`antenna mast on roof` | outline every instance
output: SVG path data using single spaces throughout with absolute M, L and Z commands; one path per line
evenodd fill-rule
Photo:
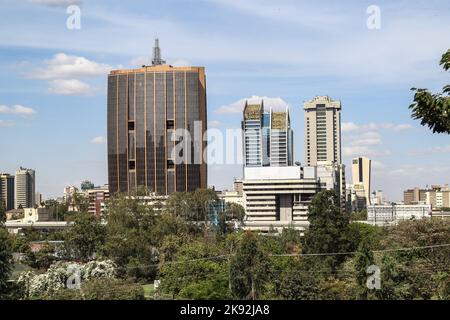
M 166 61 L 161 58 L 161 50 L 159 46 L 159 39 L 157 38 L 155 38 L 155 43 L 153 49 L 153 54 L 152 65 L 161 65 L 166 63 Z

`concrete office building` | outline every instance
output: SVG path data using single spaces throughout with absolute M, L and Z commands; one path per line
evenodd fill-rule
M 367 222 L 373 225 L 384 226 L 397 225 L 400 221 L 409 220 L 417 220 L 427 218 L 431 218 L 432 214 L 431 207 L 432 206 L 424 204 L 414 205 L 394 205 L 371 205 L 367 206 L 368 218 Z
M 309 224 L 307 219 L 308 207 L 314 195 L 321 190 L 321 185 L 317 178 L 316 172 L 316 168 L 312 167 L 303 168 L 299 166 L 289 167 L 245 167 L 245 178 L 243 181 L 243 191 L 245 208 L 246 212 L 245 229 L 267 232 L 272 229 L 279 232 L 284 228 L 292 226 L 299 230 L 304 230 Z
M 341 207 L 345 212 L 346 208 L 346 203 L 347 199 L 346 194 L 345 165 L 339 164 L 335 164 L 327 162 L 318 162 L 316 168 L 317 178 L 321 184 L 321 188 L 328 190 L 334 190 L 338 196 L 340 201 Z
M 334 101 L 327 96 L 317 96 L 312 100 L 304 103 L 305 141 L 305 162 L 307 166 L 316 166 L 318 162 L 324 162 L 341 164 L 341 101 Z
M 0 202 L 4 207 L 6 211 L 7 211 L 11 210 L 15 208 L 15 180 L 14 176 L 4 173 L 0 175 Z
M 35 206 L 35 171 L 31 169 L 21 168 L 16 171 L 15 178 L 15 209 L 20 207 L 25 208 L 31 208 Z
M 207 124 L 206 91 L 205 67 L 175 67 L 165 64 L 161 57 L 158 43 L 156 40 L 152 65 L 130 70 L 113 70 L 108 77 L 108 176 L 110 193 L 130 191 L 140 186 L 144 186 L 160 195 L 166 195 L 178 191 L 193 191 L 198 188 L 207 188 L 207 166 L 203 159 L 203 153 L 206 148 L 206 143 L 203 139 Z M 187 132 L 191 137 L 180 136 L 180 132 Z M 181 156 L 183 161 L 175 161 Z
M 404 193 L 404 199 L 403 201 L 405 205 L 409 205 L 421 203 L 426 203 L 427 197 L 427 190 L 425 189 L 421 189 L 417 187 L 414 187 L 416 188 L 405 190 Z
M 243 147 L 244 163 L 245 167 L 278 166 L 293 166 L 293 132 L 290 125 L 290 120 L 288 107 L 285 111 L 275 111 L 269 106 L 265 106 L 263 101 L 260 103 L 252 104 L 246 103 L 244 108 L 242 125 L 243 135 Z M 265 111 L 264 107 L 268 107 L 270 111 Z
M 404 191 L 404 203 L 409 205 L 412 204 L 424 204 L 431 205 L 433 210 L 440 210 L 443 208 L 450 208 L 450 189 L 448 185 L 433 185 L 429 188 L 422 189 L 418 187 Z
M 357 208 L 361 210 L 372 203 L 370 203 L 371 197 L 371 189 L 370 191 L 371 184 L 371 160 L 365 157 L 360 157 L 352 159 L 352 168 L 353 190 L 355 191 L 357 199 Z

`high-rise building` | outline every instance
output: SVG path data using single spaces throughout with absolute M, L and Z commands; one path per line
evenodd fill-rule
M 304 103 L 304 107 L 305 115 L 304 119 L 305 123 L 305 162 L 307 166 L 316 166 L 318 162 L 325 162 L 341 164 L 341 101 L 334 101 L 327 96 L 317 96 L 312 100 Z
M 202 138 L 206 130 L 207 117 L 206 98 L 206 80 L 204 67 L 175 67 L 165 64 L 161 57 L 158 41 L 155 41 L 153 65 L 131 70 L 113 70 L 108 77 L 108 176 L 110 193 L 127 192 L 143 185 L 159 195 L 166 195 L 176 191 L 193 191 L 198 188 L 207 188 L 207 166 L 203 159 L 203 154 L 207 144 Z
M 278 166 L 293 166 L 293 132 L 290 125 L 290 120 L 288 107 L 285 111 L 274 111 L 270 107 L 268 112 L 264 110 L 264 102 L 249 104 L 247 100 L 244 108 L 242 125 L 243 135 L 243 150 L 245 167 Z
M 31 169 L 21 168 L 16 171 L 15 180 L 15 209 L 20 207 L 25 208 L 30 208 L 34 207 L 35 203 L 35 171 Z
M 356 194 L 357 198 L 363 201 L 357 200 L 358 204 L 358 209 L 362 209 L 366 206 L 370 205 L 370 200 L 371 193 L 370 189 L 371 179 L 371 160 L 365 157 L 360 157 L 352 159 L 352 170 L 353 188 Z
M 8 211 L 14 209 L 15 204 L 14 195 L 15 191 L 14 189 L 15 179 L 12 175 L 4 173 L 5 174 L 0 174 L 0 205 L 3 204 L 6 211 Z

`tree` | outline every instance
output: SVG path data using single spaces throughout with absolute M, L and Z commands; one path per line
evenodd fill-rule
M 156 265 L 158 261 L 158 256 L 157 247 L 160 236 L 155 230 L 157 220 L 159 216 L 155 211 L 152 206 L 146 203 L 135 193 L 133 194 L 118 194 L 111 198 L 108 205 L 108 210 L 106 214 L 107 223 L 106 228 L 106 237 L 103 249 L 104 254 L 114 260 L 118 267 L 120 275 L 140 279 L 153 280 L 156 273 Z M 178 230 L 178 226 L 174 226 L 174 229 Z
M 380 260 L 380 267 L 382 271 L 382 290 L 375 292 L 380 299 L 447 299 L 450 295 L 448 290 L 450 276 L 448 267 L 450 263 L 450 247 L 440 245 L 450 243 L 450 223 L 446 220 L 431 220 L 425 219 L 416 221 L 406 221 L 391 229 L 381 241 L 381 247 L 391 250 L 395 249 L 431 246 L 437 246 L 428 248 L 405 250 L 391 251 L 383 253 Z
M 8 281 L 11 273 L 12 267 L 12 245 L 10 237 L 6 229 L 0 226 L 0 300 L 4 295 L 6 295 L 9 290 L 9 286 Z
M 23 263 L 33 268 L 41 270 L 46 270 L 56 261 L 55 250 L 55 246 L 46 243 L 44 247 L 40 251 L 34 252 L 28 247 L 25 251 L 25 257 Z
M 450 134 L 450 85 L 446 85 L 443 89 L 442 93 L 433 94 L 426 89 L 422 89 L 412 88 L 411 90 L 415 92 L 414 99 L 414 103 L 409 107 L 412 111 L 412 117 L 415 119 L 420 119 L 423 126 L 427 126 L 435 133 L 445 133 Z M 446 71 L 450 70 L 450 49 L 442 57 L 440 63 Z
M 61 289 L 50 297 L 53 300 L 144 300 L 144 290 L 142 285 L 120 279 L 108 278 L 100 278 L 98 279 L 94 279 L 81 283 L 81 290 Z
M 6 220 L 6 208 L 5 201 L 2 199 L 0 199 L 0 227 Z
M 71 228 L 67 230 L 64 236 L 65 243 L 65 247 L 67 258 L 85 262 L 91 260 L 95 254 L 99 252 L 105 240 L 105 228 L 101 223 L 99 218 L 87 213 L 77 213 L 74 218 L 74 224 Z
M 235 219 L 242 223 L 245 217 L 245 209 L 240 204 L 234 203 L 230 203 L 227 208 L 226 211 L 227 220 L 231 220 Z
M 366 271 L 368 267 L 375 264 L 374 256 L 369 246 L 368 242 L 363 241 L 355 257 L 354 266 L 355 264 L 356 282 L 360 286 L 361 290 L 360 296 L 359 298 L 363 299 L 367 299 L 369 293 L 368 289 L 366 285 L 367 276 L 368 276 Z
M 311 271 L 305 268 L 303 264 L 297 261 L 292 267 L 287 269 L 283 272 L 281 276 L 280 287 L 280 292 L 281 296 L 285 299 L 292 300 L 314 300 L 319 298 L 319 293 L 320 291 L 318 278 L 311 274 Z
M 172 252 L 173 258 L 169 261 L 166 256 L 160 270 L 162 290 L 167 293 L 171 294 L 174 298 L 195 299 L 225 299 L 229 298 L 227 266 L 224 262 L 223 254 L 220 247 L 202 240 L 186 242 L 181 239 L 181 243 L 172 243 L 170 247 L 177 247 Z M 167 246 L 165 250 L 167 255 Z
M 269 256 L 261 249 L 257 236 L 250 232 L 246 232 L 242 237 L 236 252 L 231 261 L 230 270 L 230 279 L 232 292 L 234 296 L 240 299 L 250 299 L 254 300 L 260 297 L 266 280 L 268 279 L 269 263 L 268 264 Z
M 304 253 L 314 254 L 323 253 L 334 253 L 345 252 L 348 247 L 348 242 L 346 235 L 349 222 L 347 216 L 341 212 L 339 205 L 339 201 L 334 191 L 330 190 L 318 193 L 313 199 L 309 209 L 308 219 L 311 224 L 305 234 L 304 245 Z M 309 259 L 311 263 L 322 266 L 325 271 L 334 272 L 346 257 L 341 255 L 328 255 L 326 256 L 314 256 Z

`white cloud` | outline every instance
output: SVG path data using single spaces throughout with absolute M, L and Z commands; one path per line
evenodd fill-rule
M 365 156 L 369 157 L 373 157 L 386 156 L 391 154 L 391 152 L 387 150 L 382 151 L 374 150 L 373 150 L 366 146 L 346 146 L 341 148 L 344 156 L 347 157 Z
M 351 136 L 346 138 L 346 140 L 349 140 L 349 143 L 354 146 L 365 146 L 376 145 L 380 145 L 382 144 L 381 135 L 377 132 L 373 131 L 370 131 L 356 135 Z
M 101 136 L 100 136 L 93 138 L 91 141 L 91 143 L 96 144 L 101 144 L 105 143 L 105 138 Z
M 382 123 L 370 123 L 366 124 L 358 125 L 352 122 L 344 122 L 346 123 L 342 123 L 342 129 L 341 127 L 342 132 L 358 132 L 372 130 L 382 130 L 380 129 L 391 130 L 397 132 L 413 129 L 413 126 L 409 124 L 404 124 Z
M 73 79 L 64 80 L 60 79 L 58 80 L 54 80 L 49 82 L 50 86 L 48 90 L 51 93 L 61 95 L 86 95 L 95 93 L 95 90 L 88 84 L 79 80 Z
M 441 154 L 450 153 L 450 145 L 446 145 L 448 146 L 438 146 L 430 148 L 421 149 L 411 150 L 409 153 L 408 151 L 408 155 L 413 156 L 424 155 L 428 155 Z
M 251 103 L 261 103 L 262 99 L 264 102 L 264 106 L 267 111 L 271 106 L 275 110 L 285 110 L 285 108 L 289 106 L 283 99 L 278 97 L 274 98 L 257 96 L 254 95 L 249 98 L 244 98 L 237 101 L 229 105 L 222 106 L 218 108 L 214 113 L 223 115 L 228 114 L 237 114 L 242 113 L 246 102 Z
M 81 0 L 29 0 L 30 2 L 34 4 L 52 7 L 67 7 L 71 5 L 79 5 L 81 4 Z
M 68 55 L 64 53 L 59 53 L 54 55 L 52 59 L 44 61 L 45 68 L 38 68 L 30 72 L 27 77 L 34 79 L 48 80 L 57 79 L 62 79 L 84 77 L 88 77 L 105 75 L 113 68 L 106 64 L 99 63 L 90 60 L 84 57 Z
M 14 121 L 10 120 L 1 120 L 0 118 L 0 128 L 4 128 L 13 127 L 15 125 Z
M 16 105 L 12 107 L 9 107 L 5 105 L 0 105 L 0 114 L 10 114 L 24 116 L 31 116 L 37 113 L 33 108 L 27 107 L 20 105 Z

